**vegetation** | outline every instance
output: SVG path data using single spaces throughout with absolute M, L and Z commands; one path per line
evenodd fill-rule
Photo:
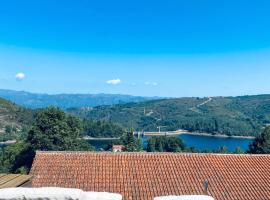
M 163 126 L 167 130 L 174 130 L 178 128 L 184 128 L 189 130 L 208 131 L 214 134 L 222 132 L 228 134 L 239 133 L 241 129 L 244 135 L 251 132 L 243 132 L 243 127 L 252 127 L 252 131 L 270 121 L 267 110 L 267 97 L 261 97 L 260 104 L 256 105 L 255 97 L 239 97 L 238 101 L 242 102 L 237 104 L 235 98 L 215 98 L 206 104 L 201 104 L 208 99 L 191 98 L 160 100 L 141 103 L 134 103 L 118 105 L 107 107 L 98 107 L 90 111 L 72 110 L 71 112 L 90 119 L 81 120 L 78 118 L 66 113 L 59 108 L 51 107 L 39 110 L 31 110 L 25 109 L 0 98 L 0 122 L 2 134 L 0 136 L 0 140 L 5 141 L 11 139 L 16 139 L 18 143 L 0 149 L 0 172 L 6 172 L 27 173 L 31 166 L 36 151 L 67 151 L 90 150 L 94 149 L 82 138 L 85 134 L 92 137 L 120 137 L 120 144 L 124 145 L 124 151 L 131 152 L 142 151 L 143 149 L 141 140 L 136 138 L 131 131 L 127 132 L 124 130 L 130 127 L 141 128 L 144 130 L 154 130 L 158 125 Z M 193 148 L 187 149 L 182 141 L 175 137 L 152 137 L 148 142 L 147 151 L 156 152 L 199 152 Z M 250 147 L 250 152 L 255 153 L 269 153 L 270 128 L 266 128 L 264 132 L 256 138 L 255 142 Z M 228 153 L 227 147 L 222 147 L 215 153 Z M 234 153 L 242 153 L 241 149 L 237 148 Z M 225 123 L 226 120 L 232 120 L 232 123 Z M 112 122 L 117 122 L 121 124 L 120 126 Z
M 257 154 L 269 154 L 270 152 L 270 126 L 269 126 L 264 129 L 264 130 L 260 135 L 256 137 L 254 141 L 249 147 L 248 153 Z
M 15 144 L 2 149 L 0 159 L 2 164 L 0 168 L 0 171 L 21 172 L 26 172 L 30 169 L 35 153 L 35 151 L 39 150 L 44 151 L 66 151 L 91 150 L 91 147 L 86 141 L 82 140 L 82 126 L 80 120 L 72 116 L 68 115 L 64 112 L 57 108 L 51 107 L 39 111 L 31 128 L 27 136 L 24 140 L 20 141 Z
M 34 150 L 49 151 L 53 151 L 76 150 L 87 150 L 88 144 L 87 145 L 83 139 L 82 141 L 82 127 L 81 123 L 79 119 L 72 116 L 68 115 L 63 111 L 58 108 L 50 107 L 39 112 L 33 125 L 31 129 L 28 134 L 27 140 L 31 145 Z
M 157 126 L 163 126 L 162 130 L 166 131 L 181 129 L 185 129 L 189 131 L 207 132 L 213 134 L 239 135 L 244 136 L 255 136 L 259 134 L 261 129 L 265 124 L 270 123 L 270 95 L 261 95 L 257 96 L 229 97 L 201 98 L 187 98 L 171 99 L 157 100 L 138 103 L 132 103 L 109 106 L 99 106 L 91 110 L 73 109 L 68 111 L 73 114 L 87 119 L 108 121 L 120 124 L 123 127 L 128 129 L 133 128 L 136 130 L 153 131 L 157 130 Z
M 31 125 L 33 121 L 34 117 L 35 111 L 28 109 L 26 109 L 16 105 L 15 104 L 1 98 L 0 99 L 0 141 L 1 141 L 12 138 L 19 133 L 28 129 Z
M 0 173 L 12 172 L 13 173 L 24 173 L 24 174 L 28 172 L 31 166 L 33 159 L 34 155 L 35 155 L 29 143 L 22 141 L 21 141 L 17 143 L 16 144 L 1 148 L 0 157 Z
M 83 129 L 84 135 L 97 138 L 102 137 L 112 138 L 113 137 L 120 137 L 123 135 L 124 131 L 122 127 L 113 123 L 105 121 L 99 121 L 87 120 L 83 120 Z
M 236 154 L 244 154 L 245 152 L 239 147 L 237 147 L 233 153 Z
M 133 134 L 131 130 L 130 132 L 125 133 L 120 139 L 120 142 L 123 146 L 124 144 L 124 151 L 129 152 L 137 152 L 142 150 L 143 149 L 142 145 L 141 140 L 136 138 Z
M 170 137 L 163 136 L 159 137 L 152 137 L 148 140 L 147 151 L 150 152 L 180 152 L 184 150 L 185 150 L 185 146 L 182 140 L 176 137 Z

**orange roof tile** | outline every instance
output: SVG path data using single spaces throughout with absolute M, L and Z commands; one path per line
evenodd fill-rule
M 234 155 L 171 153 L 105 153 L 83 152 L 37 152 L 31 171 L 31 175 L 33 175 L 32 186 L 36 187 L 53 186 L 78 188 L 88 191 L 103 191 L 123 194 L 124 200 L 152 200 L 155 196 L 171 195 L 204 194 L 204 182 L 209 180 L 208 194 L 212 196 L 217 200 L 239 200 L 270 199 L 270 156 L 266 155 Z

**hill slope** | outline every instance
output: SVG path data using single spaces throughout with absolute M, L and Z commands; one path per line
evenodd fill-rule
M 5 130 L 7 126 L 11 127 L 18 131 L 27 126 L 30 125 L 33 119 L 34 111 L 27 109 L 21 107 L 14 104 L 4 99 L 0 98 L 0 134 L 5 133 Z
M 170 99 L 149 101 L 140 103 L 132 103 L 110 106 L 100 106 L 91 110 L 79 109 L 69 109 L 68 111 L 78 116 L 91 119 L 107 120 L 118 123 L 124 127 L 129 128 L 133 128 L 137 130 L 156 131 L 158 126 L 166 126 L 161 129 L 164 130 L 176 130 L 181 128 L 191 131 L 195 131 L 206 132 L 214 134 L 241 135 L 257 135 L 265 124 L 270 123 L 270 95 L 260 95 L 256 96 L 228 97 L 202 98 L 188 98 Z
M 73 107 L 77 108 L 82 107 L 93 107 L 101 105 L 110 105 L 122 103 L 133 102 L 140 102 L 148 100 L 157 99 L 161 99 L 157 97 L 145 97 L 125 95 L 115 94 L 60 94 L 54 95 L 42 94 L 38 94 L 20 91 L 6 90 L 0 90 L 0 97 L 7 99 L 19 105 L 29 108 L 42 108 L 50 106 L 56 106 L 64 109 Z

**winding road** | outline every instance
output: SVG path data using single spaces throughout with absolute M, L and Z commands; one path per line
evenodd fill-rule
M 211 100 L 212 102 L 212 97 L 209 97 L 208 100 L 207 100 L 202 103 L 197 105 L 196 107 L 198 108 L 210 102 Z
M 213 98 L 211 97 L 210 96 L 207 100 L 189 109 L 194 112 L 200 113 L 199 109 L 198 111 L 197 109 L 206 104 L 212 101 Z

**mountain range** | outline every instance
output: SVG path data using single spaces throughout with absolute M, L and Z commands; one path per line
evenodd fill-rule
M 37 94 L 26 92 L 22 92 L 7 90 L 0 90 L 0 96 L 9 100 L 0 98 L 0 132 L 3 132 L 7 125 L 13 125 L 20 130 L 23 126 L 31 124 L 35 110 L 28 108 L 41 108 L 49 106 L 57 106 L 64 109 L 69 113 L 85 119 L 106 121 L 120 125 L 124 129 L 130 129 L 142 131 L 157 131 L 159 126 L 163 132 L 164 131 L 183 129 L 193 132 L 204 132 L 214 134 L 238 135 L 243 136 L 254 136 L 258 135 L 263 127 L 270 124 L 270 95 L 261 95 L 230 97 L 212 97 L 198 98 L 194 97 L 162 99 L 158 97 L 140 97 L 125 95 L 121 95 L 99 94 L 95 95 L 89 94 L 61 94 L 57 95 Z
M 131 102 L 139 102 L 156 99 L 160 99 L 160 97 L 146 97 L 126 95 L 116 94 L 54 94 L 56 95 L 32 93 L 23 91 L 6 90 L 0 89 L 0 97 L 4 98 L 17 104 L 21 106 L 34 109 L 38 108 L 42 108 L 50 106 L 54 106 L 59 107 L 63 109 L 71 108 L 92 107 L 103 105 L 108 105 L 121 104 Z

